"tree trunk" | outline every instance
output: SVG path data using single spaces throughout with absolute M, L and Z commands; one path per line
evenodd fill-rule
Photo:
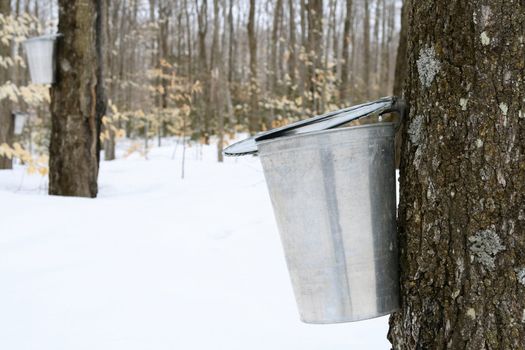
M 296 75 L 296 35 L 295 20 L 294 1 L 292 0 L 288 0 L 289 10 L 289 47 L 288 70 L 288 74 L 290 78 L 290 85 L 288 91 L 289 95 L 293 98 L 296 94 L 296 86 L 297 82 Z
M 364 40 L 363 47 L 363 60 L 364 64 L 363 73 L 363 82 L 364 84 L 363 89 L 365 94 L 365 98 L 368 100 L 371 94 L 370 83 L 370 9 L 369 0 L 364 0 L 364 9 L 363 32 L 363 36 Z
M 233 15 L 233 0 L 229 0 L 229 6 L 227 22 L 228 22 L 229 39 L 228 46 L 228 81 L 230 88 L 234 78 L 235 64 L 235 58 L 234 54 L 235 50 L 236 42 L 234 30 Z
M 104 159 L 107 161 L 115 160 L 116 156 L 116 136 L 114 131 L 110 128 L 108 128 L 108 137 L 104 141 Z M 110 78 L 110 81 L 108 89 L 111 96 L 116 96 L 116 85 L 112 78 L 111 59 L 111 50 L 105 50 L 104 55 L 104 67 L 109 74 L 106 74 L 105 78 Z M 104 17 L 104 26 L 106 42 L 110 45 L 114 45 L 113 35 L 114 31 L 110 30 L 110 19 L 109 2 L 105 0 L 103 9 Z M 115 99 L 112 103 L 116 103 Z
M 308 33 L 307 50 L 308 64 L 306 70 L 306 83 L 307 89 L 310 94 L 310 100 L 309 98 L 311 113 L 320 112 L 320 80 L 316 70 L 321 68 L 321 61 L 323 26 L 323 0 L 309 0 L 307 4 Z
M 482 2 L 470 0 L 420 0 L 408 2 L 408 65 L 405 92 L 410 108 L 402 150 L 399 219 L 402 309 L 391 316 L 389 337 L 395 349 L 525 349 L 525 341 L 525 54 L 523 40 L 525 21 L 525 3 L 505 0 L 487 0 Z
M 219 38 L 220 25 L 219 10 L 219 0 L 213 0 L 213 24 L 212 47 L 211 54 L 213 58 L 211 68 L 210 93 L 212 105 L 216 108 L 213 109 L 213 116 L 217 123 L 217 158 L 218 162 L 223 162 L 224 125 L 224 117 L 222 93 L 227 84 L 225 81 L 222 85 L 223 69 L 222 51 L 220 48 L 224 43 L 221 44 Z
M 0 101 L 0 146 L 4 143 L 11 145 L 13 141 L 14 124 L 9 98 L 5 98 Z M 11 6 L 10 1 L 4 1 L 6 0 L 0 2 L 0 14 L 8 17 L 11 13 Z M 9 80 L 9 68 L 0 65 L 0 86 Z M 10 44 L 6 45 L 0 42 L 0 58 L 6 58 L 11 56 L 11 51 Z M 12 159 L 0 156 L 0 169 L 12 169 Z
M 351 41 L 351 37 L 350 33 L 352 26 L 352 0 L 346 0 L 346 14 L 344 24 L 343 40 L 342 49 L 342 61 L 343 59 L 341 70 L 340 100 L 342 104 L 346 104 L 349 94 L 349 70 L 351 69 L 350 62 L 349 48 Z
M 407 0 L 404 1 L 401 11 L 401 28 L 399 36 L 399 43 L 397 51 L 395 70 L 395 78 L 393 90 L 394 95 L 398 96 L 402 96 L 403 92 L 403 88 L 406 77 L 407 63 L 407 37 L 408 25 Z
M 274 16 L 273 17 L 272 33 L 271 46 L 271 60 L 270 64 L 271 69 L 270 73 L 271 77 L 271 94 L 277 94 L 278 68 L 277 54 L 278 50 L 279 36 L 279 25 L 281 18 L 283 5 L 281 0 L 276 0 Z
M 199 109 L 201 112 L 202 125 L 199 125 L 199 128 L 204 128 L 201 131 L 201 135 L 204 139 L 206 144 L 209 144 L 210 122 L 208 114 L 209 108 L 209 72 L 207 60 L 206 39 L 208 22 L 207 15 L 207 0 L 202 0 L 200 7 L 197 0 L 196 0 L 196 4 L 198 23 L 198 59 L 199 65 L 198 78 L 202 85 L 202 98 L 199 99 Z
M 372 66 L 372 73 L 373 79 L 371 83 L 373 88 L 373 92 L 370 98 L 377 98 L 380 96 L 379 83 L 380 85 L 379 67 L 380 59 L 379 30 L 379 24 L 381 16 L 380 6 L 381 0 L 376 0 L 375 3 L 374 28 L 373 37 L 374 44 Z
M 396 96 L 403 96 L 404 83 L 406 79 L 407 67 L 407 40 L 408 22 L 407 3 L 406 0 L 403 4 L 401 11 L 401 28 L 399 36 L 399 41 L 396 59 L 395 70 L 395 78 L 393 88 L 393 94 Z M 395 139 L 395 157 L 396 169 L 399 169 L 401 156 L 402 133 L 403 127 L 401 127 L 396 134 Z
M 51 103 L 52 125 L 50 144 L 50 155 L 49 194 L 54 195 L 96 197 L 98 189 L 97 183 L 100 143 L 99 138 L 101 117 L 105 112 L 105 103 L 102 74 L 101 38 L 103 34 L 101 12 L 102 0 L 59 0 L 59 32 L 65 36 L 58 41 L 57 50 L 57 83 L 51 88 Z
M 250 68 L 250 106 L 249 129 L 252 134 L 259 130 L 258 104 L 258 100 L 257 91 L 258 87 L 257 78 L 257 43 L 255 33 L 255 0 L 250 0 L 249 16 L 247 25 L 248 41 L 250 60 L 249 64 Z

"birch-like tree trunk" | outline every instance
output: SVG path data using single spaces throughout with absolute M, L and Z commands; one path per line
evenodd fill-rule
M 525 46 L 524 42 L 525 5 L 523 1 L 495 0 L 411 0 L 406 5 L 408 16 L 408 65 L 405 92 L 411 111 L 405 127 L 401 161 L 399 221 L 402 309 L 391 317 L 389 338 L 395 349 L 466 349 L 477 350 L 500 349 L 525 349 Z
M 105 111 L 105 99 L 103 91 L 101 37 L 103 35 L 101 14 L 102 0 L 60 0 L 59 23 L 58 30 L 64 35 L 57 43 L 57 81 L 51 89 L 51 101 L 52 129 L 50 139 L 50 154 L 49 193 L 53 195 L 96 197 L 98 190 L 97 179 L 98 175 L 100 143 L 99 139 L 101 118 Z

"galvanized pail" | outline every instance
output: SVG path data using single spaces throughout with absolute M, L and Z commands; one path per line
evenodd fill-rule
M 20 112 L 15 112 L 14 115 L 14 135 L 18 135 L 22 134 L 23 129 L 29 117 L 30 116 L 26 113 Z
M 388 314 L 399 308 L 398 258 L 396 228 L 396 198 L 394 140 L 395 128 L 393 123 L 378 123 L 366 125 L 313 132 L 259 141 L 257 145 L 282 241 L 297 303 L 302 321 L 309 323 L 332 323 L 362 320 Z
M 55 43 L 60 34 L 56 34 L 52 35 L 49 35 L 32 38 L 23 42 L 23 45 L 26 51 L 31 79 L 34 84 L 51 84 L 55 82 Z

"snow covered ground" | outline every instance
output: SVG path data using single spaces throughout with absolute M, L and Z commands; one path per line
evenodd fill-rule
M 224 164 L 216 163 L 215 147 L 194 147 L 187 150 L 186 177 L 180 180 L 182 147 L 178 146 L 173 160 L 174 144 L 152 149 L 147 161 L 135 153 L 127 159 L 101 163 L 99 199 L 62 198 L 46 196 L 47 180 L 37 175 L 26 175 L 20 166 L 12 171 L 0 171 L 0 349 L 11 350 L 33 349 L 44 350 L 146 350 L 225 349 L 229 350 L 390 349 L 386 336 L 388 317 L 359 322 L 333 325 L 306 325 L 299 320 L 261 167 L 256 157 L 228 158 Z M 125 147 L 121 145 L 119 155 L 123 154 Z

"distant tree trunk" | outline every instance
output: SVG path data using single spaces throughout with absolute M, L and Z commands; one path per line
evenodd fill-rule
M 344 24 L 343 40 L 342 49 L 342 61 L 343 59 L 341 70 L 340 100 L 342 104 L 346 104 L 349 96 L 349 70 L 351 69 L 351 65 L 349 47 L 351 43 L 351 36 L 350 32 L 352 28 L 352 0 L 346 0 L 346 12 Z
M 219 0 L 213 0 L 214 15 L 213 20 L 212 50 L 211 54 L 213 58 L 211 68 L 212 69 L 211 76 L 210 87 L 211 101 L 214 107 L 213 110 L 213 116 L 217 123 L 217 157 L 218 162 L 223 162 L 223 154 L 222 154 L 224 139 L 224 114 L 223 107 L 224 103 L 221 92 L 223 88 L 221 85 L 223 74 L 221 65 L 223 64 L 222 59 L 222 50 L 220 50 L 219 33 L 220 28 L 219 15 Z
M 306 71 L 306 83 L 307 89 L 310 95 L 310 108 L 313 113 L 320 112 L 321 107 L 320 100 L 320 85 L 319 81 L 320 81 L 317 71 L 321 66 L 322 39 L 323 31 L 323 0 L 309 0 L 307 4 L 308 28 L 307 55 L 308 59 L 308 63 Z
M 208 114 L 209 108 L 209 72 L 207 60 L 206 46 L 207 22 L 207 0 L 202 0 L 199 10 L 198 0 L 196 0 L 196 4 L 198 23 L 198 59 L 199 65 L 198 78 L 202 85 L 202 97 L 199 101 L 199 108 L 201 112 L 202 125 L 198 126 L 203 128 L 201 135 L 204 139 L 206 144 L 209 144 L 210 126 L 210 119 Z
M 229 0 L 229 8 L 227 21 L 228 23 L 229 36 L 228 67 L 228 82 L 231 89 L 231 84 L 234 78 L 235 64 L 235 60 L 234 49 L 236 45 L 236 41 L 234 33 L 233 12 L 233 0 Z
M 184 16 L 185 14 L 186 34 L 186 43 L 188 51 L 187 69 L 188 79 L 191 82 L 193 82 L 193 66 L 192 62 L 193 60 L 192 48 L 191 29 L 191 24 L 189 16 L 189 9 L 187 5 L 187 0 L 184 0 L 184 5 L 185 11 Z
M 271 54 L 271 73 L 271 89 L 272 93 L 277 94 L 278 69 L 278 65 L 277 56 L 279 40 L 279 25 L 281 20 L 283 7 L 282 0 L 276 0 L 275 9 L 273 19 L 272 31 Z
M 525 48 L 523 41 L 525 22 L 525 3 L 505 0 L 467 1 L 463 0 L 419 0 L 406 3 L 409 16 L 407 78 L 404 93 L 410 104 L 410 113 L 404 132 L 400 178 L 399 225 L 402 309 L 391 317 L 390 339 L 395 349 L 465 349 L 472 350 L 507 349 L 525 349 Z
M 399 38 L 399 42 L 396 59 L 395 72 L 395 76 L 393 88 L 393 94 L 396 96 L 403 96 L 404 83 L 406 79 L 407 67 L 407 39 L 408 23 L 407 0 L 405 0 L 402 7 L 401 14 L 401 28 Z M 395 136 L 396 160 L 396 168 L 399 169 L 401 156 L 402 134 L 403 127 L 400 127 Z
M 395 18 L 396 14 L 395 7 L 395 0 L 393 1 L 389 0 L 389 3 L 383 0 L 383 17 L 382 30 L 383 36 L 381 52 L 381 75 L 382 93 L 380 93 L 384 96 L 392 94 L 392 77 L 394 77 L 391 71 L 391 59 L 392 43 L 395 30 Z
M 370 77 L 370 17 L 369 0 L 364 0 L 364 8 L 363 31 L 363 60 L 364 64 L 363 73 L 363 81 L 364 85 L 363 89 L 365 94 L 365 98 L 368 100 L 371 96 Z
M 334 61 L 334 66 L 333 70 L 335 78 L 340 83 L 340 73 L 341 61 L 339 45 L 338 18 L 339 13 L 338 10 L 339 5 L 337 0 L 335 0 L 334 8 L 333 17 L 331 21 L 334 29 L 332 36 L 333 55 Z
M 13 140 L 14 123 L 10 103 L 8 97 L 0 100 L 0 145 L 4 143 L 11 145 Z M 0 65 L 0 86 L 10 80 L 9 75 L 9 68 Z M 0 14 L 7 16 L 11 15 L 11 6 L 10 1 L 0 1 Z M 6 58 L 11 56 L 11 47 L 0 42 L 0 58 Z M 12 169 L 12 159 L 5 157 L 0 157 L 0 169 Z
M 59 0 L 59 32 L 65 36 L 58 41 L 57 50 L 57 83 L 51 88 L 51 103 L 52 125 L 50 144 L 50 155 L 49 194 L 54 195 L 96 197 L 98 190 L 97 182 L 99 162 L 100 138 L 99 140 L 101 118 L 105 112 L 105 94 L 103 89 L 102 68 L 103 64 L 102 53 L 102 20 L 101 16 L 102 0 Z
M 292 97 L 296 95 L 296 86 L 297 82 L 296 73 L 297 60 L 296 49 L 296 34 L 295 19 L 294 2 L 293 0 L 289 0 L 288 4 L 289 6 L 289 47 L 288 70 L 288 74 L 290 78 L 290 84 L 288 92 Z
M 257 64 L 257 39 L 255 35 L 255 0 L 250 0 L 249 16 L 247 26 L 250 61 L 249 65 L 250 67 L 250 108 L 249 125 L 250 133 L 255 133 L 259 128 L 258 103 L 258 99 Z
M 401 28 L 399 36 L 399 43 L 397 51 L 395 70 L 395 77 L 393 91 L 394 95 L 398 96 L 402 96 L 403 92 L 403 88 L 406 76 L 407 64 L 407 42 L 408 20 L 407 4 L 407 0 L 405 0 L 402 7 L 401 12 Z
M 380 71 L 379 67 L 380 61 L 380 52 L 379 31 L 380 25 L 379 27 L 381 12 L 380 7 L 381 0 L 376 0 L 375 3 L 374 27 L 373 38 L 374 44 L 372 66 L 372 71 L 373 81 L 371 82 L 373 90 L 371 98 L 378 98 L 380 93 L 380 77 L 379 73 Z
M 301 38 L 299 55 L 298 55 L 300 62 L 300 72 L 299 91 L 299 95 L 302 101 L 302 113 L 304 114 L 305 109 L 307 104 L 307 81 L 306 83 L 307 77 L 306 69 L 307 57 L 307 46 L 308 48 L 306 30 L 307 32 L 306 0 L 300 0 L 300 9 L 299 7 L 300 18 Z
M 109 128 L 108 131 L 108 137 L 104 141 L 104 159 L 107 161 L 115 160 L 116 156 L 116 136 L 114 131 Z M 104 10 L 103 8 L 104 16 L 105 36 L 108 46 L 114 44 L 113 35 L 114 31 L 110 30 L 109 2 L 104 0 Z M 111 78 L 111 72 L 112 74 L 111 63 L 111 50 L 105 50 L 104 55 L 104 65 L 105 71 L 109 73 L 105 78 Z M 110 79 L 111 82 L 108 88 L 110 96 L 116 96 L 116 84 Z M 117 103 L 114 100 L 113 103 Z
M 171 73 L 170 65 L 174 64 L 172 54 L 168 43 L 170 23 L 171 13 L 171 8 L 165 1 L 159 0 L 159 18 L 160 22 L 159 26 L 158 37 L 159 59 L 160 71 L 162 74 L 160 81 L 162 87 L 162 91 L 160 94 L 160 106 L 162 110 L 166 110 L 168 107 L 168 94 L 170 81 L 169 77 Z M 162 142 L 162 138 L 164 127 L 165 127 L 162 115 L 158 115 L 157 131 L 157 137 L 158 141 L 157 144 L 160 148 Z

